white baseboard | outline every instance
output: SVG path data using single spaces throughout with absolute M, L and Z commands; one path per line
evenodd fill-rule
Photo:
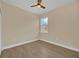
M 2 48 L 2 51 L 6 49 L 12 48 L 15 47 L 26 44 L 37 41 L 39 39 L 34 39 L 36 40 L 32 40 L 24 42 L 20 42 L 20 43 L 8 46 Z
M 47 43 L 55 44 L 55 45 L 63 47 L 74 51 L 79 52 L 79 49 L 70 47 L 68 46 L 57 43 L 43 39 L 40 39 L 42 41 L 49 42 Z M 2 51 L 6 49 L 12 48 L 18 46 L 26 44 L 37 41 L 38 40 L 40 40 L 38 39 L 34 39 L 36 40 L 32 40 L 24 42 L 23 42 L 13 45 L 7 46 L 2 48 Z
M 79 52 L 79 49 L 70 47 L 66 45 L 64 45 L 57 43 L 50 41 L 43 39 L 39 39 L 42 41 L 48 42 L 48 43 L 52 44 L 63 47 L 74 51 Z

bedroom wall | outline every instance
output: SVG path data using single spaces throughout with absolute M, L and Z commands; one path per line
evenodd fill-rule
M 66 47 L 71 48 L 72 48 L 79 51 L 79 1 L 76 1 L 78 2 L 65 6 L 64 6 L 60 8 L 58 8 L 52 11 L 42 15 L 43 16 L 47 16 L 49 21 L 48 30 L 48 34 L 44 34 L 42 33 L 40 34 L 41 38 L 41 39 L 52 42 L 53 43 L 59 44 Z
M 29 12 L 21 9 L 17 7 L 15 7 L 11 5 L 9 5 L 5 3 L 3 3 L 2 10 L 3 8 L 2 13 L 3 11 L 2 16 L 3 17 L 2 24 L 2 46 L 3 50 L 4 48 L 9 46 L 14 45 L 25 42 L 32 40 L 38 39 L 37 38 L 37 37 L 41 39 L 56 43 L 62 45 L 67 46 L 71 48 L 79 49 L 79 42 L 78 44 L 79 40 L 79 2 L 75 2 L 77 3 L 74 3 L 70 5 L 58 8 L 52 11 L 42 15 L 40 17 L 43 16 L 48 16 L 49 21 L 48 30 L 48 34 L 43 34 L 41 33 L 39 34 L 39 16 L 35 14 Z M 40 35 L 40 37 L 37 36 Z
M 2 20 L 1 17 L 2 19 L 1 14 L 1 0 L 0 1 L 0 55 L 1 53 L 1 22 Z
M 3 11 L 2 16 L 3 17 L 2 24 L 2 47 L 4 50 L 7 46 L 8 47 L 21 43 L 27 42 L 32 40 L 36 40 L 38 35 L 39 29 L 39 20 L 37 19 L 39 19 L 38 15 L 31 13 L 27 11 L 21 9 L 17 7 L 7 4 L 3 2 L 2 5 L 2 13 Z

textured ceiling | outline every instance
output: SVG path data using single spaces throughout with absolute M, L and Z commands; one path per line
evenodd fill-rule
M 42 5 L 43 3 L 45 7 L 46 5 L 46 9 L 44 9 L 33 7 L 35 8 L 29 7 L 32 5 L 36 4 L 37 0 L 2 0 L 5 2 L 9 4 L 11 4 L 23 9 L 24 9 L 37 14 L 42 14 L 55 9 L 65 5 L 67 5 L 76 1 L 77 0 L 43 0 L 43 1 Z

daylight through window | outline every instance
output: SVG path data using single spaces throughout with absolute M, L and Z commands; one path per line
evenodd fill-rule
M 48 33 L 48 17 L 43 17 L 42 19 L 41 17 L 40 24 L 40 32 L 43 33 Z

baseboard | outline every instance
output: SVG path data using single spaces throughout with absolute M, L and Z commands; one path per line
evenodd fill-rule
M 34 39 L 36 40 L 32 40 L 24 42 L 23 42 L 16 44 L 4 47 L 3 47 L 1 51 L 3 51 L 3 50 L 15 47 L 26 44 L 37 41 L 39 39 Z
M 68 48 L 66 49 L 72 50 L 78 52 L 79 52 L 79 49 L 70 47 L 68 46 L 57 43 L 49 41 L 44 39 L 39 39 L 42 41 L 48 42 L 48 43 L 52 44 L 63 47 L 64 48 Z
M 26 44 L 37 41 L 38 40 L 40 40 L 38 39 L 34 39 L 36 40 L 32 40 L 24 42 L 23 42 L 13 45 L 7 46 L 2 48 L 2 51 L 6 49 L 12 48 L 15 47 Z M 40 39 L 42 41 L 44 41 L 52 44 L 66 48 L 74 51 L 79 52 L 79 49 L 74 48 L 64 45 L 57 43 L 49 41 L 44 39 Z

